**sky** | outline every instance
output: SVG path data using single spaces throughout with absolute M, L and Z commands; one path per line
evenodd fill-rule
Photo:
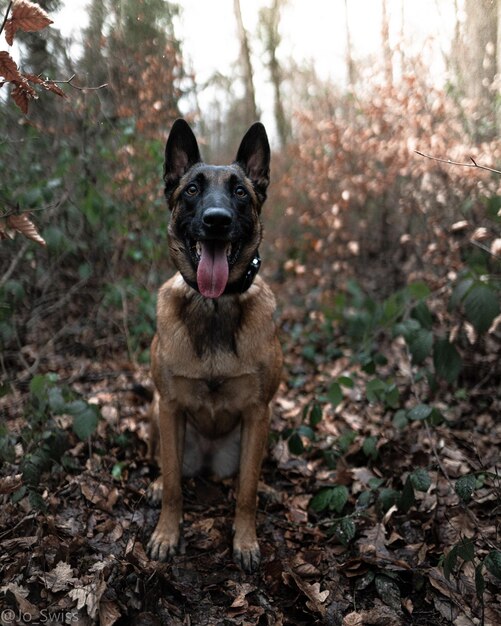
M 346 43 L 346 23 L 345 0 L 289 0 L 280 28 L 282 41 L 278 56 L 284 61 L 292 57 L 296 62 L 311 61 L 320 77 L 344 86 L 346 79 L 345 47 Z M 218 71 L 225 75 L 232 74 L 239 52 L 233 5 L 233 0 L 181 0 L 182 15 L 175 31 L 183 43 L 184 61 L 194 72 L 200 85 Z M 428 66 L 430 72 L 439 75 L 443 70 L 441 50 L 450 39 L 454 25 L 454 0 L 403 0 L 403 9 L 405 17 L 405 45 L 408 52 L 430 55 Z M 381 0 L 348 0 L 347 4 L 354 59 L 381 53 Z M 66 5 L 54 18 L 56 26 L 66 35 L 74 34 L 87 23 L 86 0 L 67 0 Z M 255 44 L 254 55 L 255 77 L 258 106 L 263 112 L 263 121 L 272 116 L 272 92 L 259 56 L 259 48 Z M 250 33 L 256 32 L 259 7 L 269 4 L 269 0 L 240 0 L 244 23 Z M 396 45 L 401 35 L 402 0 L 390 0 L 386 0 L 391 23 L 390 38 Z M 200 94 L 199 102 L 202 109 L 214 95 L 209 92 Z

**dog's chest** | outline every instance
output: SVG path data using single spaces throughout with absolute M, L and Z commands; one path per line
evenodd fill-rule
M 217 300 L 210 300 L 196 296 L 190 299 L 186 299 L 182 302 L 179 317 L 184 324 L 194 352 L 197 358 L 201 359 L 214 356 L 218 353 L 229 353 L 238 354 L 238 335 L 240 331 L 242 319 L 242 310 L 238 300 L 232 298 Z
M 241 419 L 242 412 L 255 403 L 259 395 L 259 381 L 255 375 L 242 375 L 234 377 L 218 378 L 206 378 L 198 379 L 181 376 L 173 376 L 169 384 L 171 398 L 185 414 L 188 420 L 197 431 L 210 438 L 223 436 L 232 431 Z

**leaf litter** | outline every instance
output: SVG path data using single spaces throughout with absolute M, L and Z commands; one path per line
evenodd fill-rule
M 2 573 L 0 604 L 39 619 L 42 610 L 68 614 L 77 624 L 208 624 L 330 624 L 348 626 L 352 624 L 475 624 L 483 617 L 485 626 L 495 625 L 501 613 L 494 574 L 484 565 L 485 592 L 478 598 L 474 563 L 457 558 L 448 580 L 442 561 L 460 541 L 473 540 L 477 562 L 494 550 L 499 530 L 493 510 L 497 505 L 495 472 L 501 432 L 492 415 L 483 413 L 476 422 L 468 417 L 465 405 L 460 429 L 441 424 L 427 429 L 420 418 L 400 429 L 391 422 L 388 411 L 362 401 L 367 375 L 343 357 L 336 363 L 311 365 L 302 359 L 298 344 L 286 339 L 286 375 L 275 404 L 269 450 L 259 488 L 258 531 L 263 558 L 260 572 L 246 576 L 231 560 L 231 538 L 235 488 L 233 480 L 217 483 L 195 478 L 184 482 L 185 514 L 183 552 L 167 564 L 151 561 L 144 550 L 160 511 L 148 502 L 147 489 L 158 472 L 147 459 L 147 402 L 130 392 L 136 382 L 148 381 L 148 370 L 120 369 L 123 361 L 97 363 L 82 359 L 74 388 L 99 409 L 102 417 L 90 440 L 80 441 L 67 418 L 58 422 L 70 441 L 64 458 L 72 460 L 43 473 L 38 490 L 44 507 L 34 507 L 27 492 L 23 494 L 20 467 L 23 451 L 17 444 L 15 457 L 0 470 L 0 566 Z M 333 373 L 343 378 L 341 403 L 322 402 L 320 409 L 311 409 Z M 394 356 L 385 367 L 398 370 L 405 359 L 395 341 L 385 352 Z M 302 452 L 292 453 L 285 435 L 291 427 L 297 428 Z M 398 497 L 407 483 L 414 489 L 410 506 L 403 512 Z M 318 493 L 332 488 L 326 509 L 311 505 Z M 7 424 L 19 431 L 24 418 L 10 407 Z M 55 358 L 53 369 L 66 376 L 68 368 Z M 480 484 L 471 480 L 465 476 L 492 476 Z M 496 552 L 486 564 L 496 572 Z M 300 370 L 302 385 L 293 382 Z

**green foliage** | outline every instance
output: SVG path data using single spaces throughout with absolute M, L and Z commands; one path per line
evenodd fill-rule
M 380 402 L 387 408 L 399 408 L 399 391 L 397 386 L 392 380 L 384 381 L 377 378 L 367 382 L 366 387 L 366 394 L 367 400 L 371 403 L 376 403 Z
M 16 444 L 20 444 L 25 452 L 19 464 L 19 470 L 22 475 L 23 486 L 12 495 L 14 502 L 27 495 L 31 505 L 35 508 L 40 509 L 45 507 L 44 501 L 40 494 L 39 486 L 44 473 L 55 471 L 61 466 L 68 470 L 72 469 L 73 459 L 66 454 L 71 445 L 69 433 L 60 424 L 57 416 L 72 416 L 72 429 L 75 435 L 82 440 L 88 440 L 95 432 L 100 415 L 98 407 L 87 403 L 68 387 L 57 385 L 57 375 L 50 374 L 36 375 L 31 379 L 29 387 L 29 402 L 25 410 L 26 424 L 18 435 L 11 434 L 4 425 L 0 429 L 0 462 L 15 463 L 16 458 L 15 449 Z
M 461 334 L 453 341 L 444 336 L 442 327 L 437 324 L 427 302 L 432 293 L 424 282 L 411 283 L 405 288 L 378 302 L 365 294 L 354 281 L 349 281 L 345 292 L 333 300 L 333 308 L 325 313 L 330 319 L 337 320 L 356 351 L 354 359 L 366 373 L 375 374 L 387 360 L 374 347 L 374 337 L 383 332 L 396 337 L 401 336 L 405 340 L 413 366 L 424 368 L 417 373 L 427 375 L 431 381 L 435 378 L 450 384 L 456 383 L 464 365 L 459 345 Z M 471 323 L 479 335 L 485 334 L 500 311 L 499 295 L 493 283 L 488 281 L 485 276 L 478 278 L 469 270 L 463 273 L 453 287 L 449 305 L 450 312 L 462 316 Z M 399 408 L 399 391 L 392 381 L 377 377 L 367 383 L 366 394 L 369 402 L 382 402 L 386 408 Z M 328 391 L 329 400 L 335 406 L 342 401 L 340 382 L 334 381 Z
M 325 510 L 332 511 L 340 514 L 348 501 L 349 495 L 348 489 L 343 485 L 337 485 L 333 487 L 328 487 L 321 490 L 314 496 L 310 502 L 310 507 L 317 512 L 321 512 Z

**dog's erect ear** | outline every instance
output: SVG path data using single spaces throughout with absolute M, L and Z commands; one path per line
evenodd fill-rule
M 243 138 L 237 153 L 236 161 L 243 169 L 252 182 L 256 190 L 262 197 L 262 202 L 266 197 L 266 190 L 269 184 L 270 172 L 270 148 L 265 128 L 262 123 L 256 121 L 249 129 Z
M 201 161 L 201 158 L 196 138 L 188 123 L 183 119 L 177 119 L 172 126 L 165 148 L 164 177 L 166 198 L 168 199 L 172 191 L 186 171 L 193 165 Z

